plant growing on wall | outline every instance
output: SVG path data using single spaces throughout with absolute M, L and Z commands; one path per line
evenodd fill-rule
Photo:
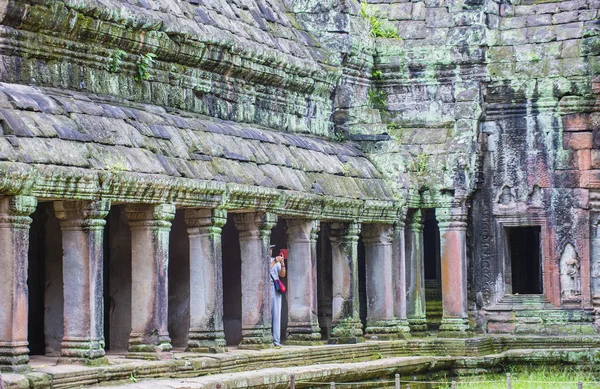
M 106 66 L 108 71 L 115 73 L 119 72 L 121 67 L 122 62 L 122 58 L 127 54 L 125 51 L 119 49 L 115 52 L 113 54 L 110 58 L 110 63 Z
M 145 54 L 140 54 L 136 63 L 138 75 L 135 78 L 136 81 L 149 80 L 150 78 L 149 70 L 154 66 L 154 58 L 156 58 L 156 54 L 152 53 Z
M 372 72 L 372 76 L 373 80 L 381 80 L 383 78 L 383 74 L 381 70 L 373 70 Z
M 370 106 L 374 108 L 379 109 L 385 108 L 387 104 L 387 99 L 388 97 L 386 91 L 382 90 L 373 87 L 368 90 L 368 99 Z
M 429 154 L 425 153 L 426 152 L 421 152 L 421 153 L 417 155 L 414 161 L 414 171 L 415 169 L 417 176 L 421 176 L 429 172 Z
M 398 30 L 393 24 L 388 21 L 384 20 L 384 17 L 378 9 L 372 5 L 368 4 L 365 0 L 361 4 L 361 8 L 360 12 L 362 17 L 368 21 L 370 29 L 370 34 L 374 37 L 389 38 L 393 38 L 400 39 L 399 35 Z

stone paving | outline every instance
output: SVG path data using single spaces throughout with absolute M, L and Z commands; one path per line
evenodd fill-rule
M 27 388 L 37 389 L 112 386 L 119 388 L 214 388 L 220 383 L 225 387 L 269 388 L 286 387 L 289 383 L 289 374 L 295 374 L 297 382 L 352 382 L 369 379 L 387 379 L 397 373 L 403 376 L 409 376 L 440 372 L 453 372 L 472 373 L 477 371 L 501 369 L 508 364 L 557 364 L 562 365 L 590 363 L 600 357 L 597 339 L 593 337 L 504 337 L 494 337 L 462 339 L 445 339 L 432 336 L 427 338 L 393 341 L 373 341 L 352 345 L 284 346 L 280 349 L 253 350 L 229 348 L 227 353 L 211 354 L 189 353 L 175 349 L 173 361 L 149 361 L 125 358 L 123 354 L 111 353 L 107 355 L 109 365 L 87 366 L 57 363 L 59 358 L 32 356 L 30 364 L 32 371 L 21 374 L 3 374 L 6 389 Z

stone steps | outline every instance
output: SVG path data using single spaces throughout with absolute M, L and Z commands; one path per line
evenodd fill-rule
M 228 353 L 214 354 L 203 354 L 175 352 L 175 359 L 166 361 L 148 361 L 127 359 L 120 355 L 108 354 L 110 364 L 92 367 L 75 365 L 57 364 L 57 358 L 41 357 L 32 357 L 32 371 L 24 374 L 5 374 L 4 378 L 8 389 L 25 388 L 45 389 L 128 383 L 133 380 L 167 378 L 182 380 L 187 378 L 262 369 L 266 367 L 275 368 L 333 363 L 343 364 L 381 360 L 392 358 L 421 356 L 425 357 L 438 356 L 468 357 L 468 362 L 479 356 L 489 356 L 488 360 L 494 360 L 494 355 L 509 350 L 517 354 L 522 349 L 537 349 L 536 353 L 528 353 L 538 358 L 561 358 L 562 348 L 574 349 L 583 354 L 592 352 L 599 353 L 600 338 L 591 336 L 532 336 L 522 337 L 513 336 L 487 336 L 458 339 L 437 338 L 432 337 L 393 341 L 373 341 L 352 345 L 286 346 L 282 349 L 252 350 L 231 349 Z M 470 362 L 462 368 L 477 365 Z M 549 350 L 548 355 L 544 354 L 544 350 Z M 504 357 L 496 357 L 504 362 Z M 573 363 L 574 359 L 564 359 Z

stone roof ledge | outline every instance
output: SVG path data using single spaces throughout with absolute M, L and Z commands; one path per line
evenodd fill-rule
M 0 138 L 0 195 L 32 195 L 44 199 L 108 199 L 115 203 L 173 203 L 181 207 L 222 207 L 233 210 L 258 210 L 274 212 L 284 216 L 318 218 L 324 220 L 358 220 L 368 222 L 394 222 L 402 205 L 374 166 L 355 146 L 328 141 L 322 138 L 277 132 L 179 111 L 168 111 L 158 106 L 134 103 L 111 97 L 54 89 L 0 83 L 0 124 L 3 134 Z

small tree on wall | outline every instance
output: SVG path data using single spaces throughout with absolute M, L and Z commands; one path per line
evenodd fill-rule
M 390 22 L 384 19 L 385 15 L 383 15 L 381 11 L 374 6 L 364 1 L 361 4 L 361 8 L 360 12 L 362 17 L 368 21 L 371 35 L 377 38 L 394 38 L 399 39 L 398 29 Z

